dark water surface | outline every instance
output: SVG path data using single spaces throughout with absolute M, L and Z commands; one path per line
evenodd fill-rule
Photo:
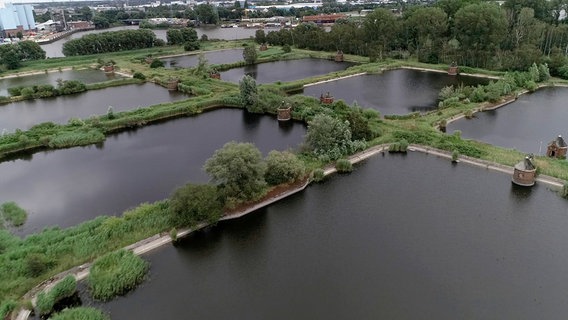
M 39 231 L 46 226 L 58 225 L 62 227 L 72 226 L 100 215 L 116 215 L 143 202 L 160 200 L 169 196 L 174 189 L 188 182 L 207 182 L 208 178 L 202 169 L 205 160 L 211 157 L 215 151 L 229 141 L 252 142 L 266 155 L 271 149 L 284 150 L 298 146 L 305 133 L 305 125 L 297 123 L 281 126 L 274 117 L 249 115 L 238 109 L 221 109 L 192 117 L 179 119 L 109 136 L 102 146 L 81 147 L 33 154 L 28 158 L 0 163 L 0 202 L 13 201 L 29 212 L 28 220 L 22 229 L 16 230 L 16 234 L 27 234 Z
M 407 69 L 397 69 L 378 74 L 358 76 L 311 86 L 304 88 L 303 94 L 317 97 L 328 92 L 337 100 L 341 99 L 351 105 L 355 100 L 360 106 L 379 110 L 383 115 L 402 114 L 418 111 L 422 112 L 436 109 L 438 104 L 438 95 L 441 89 L 447 86 L 470 85 L 475 85 L 488 83 L 487 79 L 469 76 L 450 76 L 445 73 L 423 71 Z
M 102 115 L 107 113 L 108 107 L 112 105 L 114 112 L 128 110 L 168 102 L 176 101 L 189 98 L 189 96 L 179 92 L 170 91 L 158 85 L 150 83 L 136 85 L 128 85 L 88 91 L 76 94 L 56 97 L 15 102 L 0 106 L 0 132 L 4 129 L 11 131 L 17 128 L 25 130 L 36 124 L 44 122 L 66 123 L 71 118 L 86 118 L 92 115 Z
M 344 70 L 354 64 L 346 62 L 337 62 L 321 59 L 300 59 L 298 60 L 288 60 L 264 63 L 231 69 L 227 71 L 221 72 L 221 79 L 226 81 L 235 82 L 239 82 L 243 76 L 247 74 L 255 78 L 257 83 L 272 83 L 278 81 L 284 82 L 297 80 L 309 77 L 326 74 L 331 72 Z
M 243 60 L 243 49 L 231 49 L 229 50 L 225 50 L 209 52 L 204 53 L 204 56 L 207 60 L 208 64 L 224 64 L 236 62 Z M 181 56 L 162 59 L 165 63 L 165 68 L 172 68 L 176 67 L 187 68 L 193 67 L 197 65 L 199 61 L 199 54 L 195 54 L 191 55 Z
M 451 133 L 457 130 L 462 131 L 462 137 L 482 141 L 503 147 L 516 149 L 527 153 L 544 154 L 548 143 L 560 135 L 568 138 L 568 88 L 544 88 L 530 94 L 521 95 L 518 100 L 501 108 L 491 111 L 476 113 L 474 119 L 461 119 L 447 125 L 447 132 Z
M 101 306 L 115 319 L 298 319 L 564 319 L 568 313 L 568 249 L 568 207 L 566 201 L 540 184 L 531 189 L 517 189 L 511 183 L 510 176 L 463 164 L 454 165 L 430 155 L 413 153 L 406 156 L 377 156 L 358 166 L 352 174 L 335 176 L 325 183 L 313 185 L 303 192 L 241 219 L 223 223 L 188 237 L 177 247 L 167 246 L 145 256 L 151 263 L 150 279 L 132 293 Z
M 87 84 L 106 81 L 121 78 L 120 76 L 113 73 L 111 74 L 107 74 L 102 71 L 85 69 L 86 70 L 74 70 L 60 71 L 24 76 L 9 78 L 0 78 L 0 96 L 9 96 L 8 88 L 19 87 L 24 87 L 36 85 L 50 84 L 57 87 L 57 79 L 66 80 L 77 80 Z

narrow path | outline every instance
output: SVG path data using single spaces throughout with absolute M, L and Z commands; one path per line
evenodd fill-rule
M 366 72 L 361 72 L 363 73 L 358 73 L 350 75 L 340 77 L 327 80 L 324 80 L 312 83 L 306 84 L 305 83 L 304 88 L 330 82 L 336 81 L 353 77 L 355 77 L 367 74 Z

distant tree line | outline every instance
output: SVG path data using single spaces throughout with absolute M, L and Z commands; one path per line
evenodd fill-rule
M 157 46 L 164 45 L 163 40 L 157 39 L 155 35 L 151 30 L 140 29 L 138 30 L 126 30 L 110 32 L 105 32 L 97 34 L 89 34 L 77 39 L 67 41 L 63 46 L 63 54 L 66 56 L 72 56 L 94 54 L 129 50 L 147 48 Z
M 341 50 L 346 53 L 368 56 L 372 61 L 388 58 L 406 58 L 410 56 L 417 57 L 419 61 L 431 63 L 448 63 L 455 62 L 461 65 L 499 70 L 526 70 L 534 63 L 548 63 L 552 75 L 568 76 L 568 72 L 562 72 L 562 67 L 567 65 L 568 43 L 568 25 L 565 20 L 560 20 L 560 12 L 568 7 L 568 0 L 506 0 L 503 5 L 475 0 L 441 0 L 431 6 L 411 6 L 406 8 L 400 16 L 389 10 L 381 8 L 373 11 L 360 20 L 340 20 L 327 32 L 316 24 L 304 23 L 292 30 L 284 29 L 266 34 L 266 41 L 273 45 L 292 45 L 313 50 Z
M 46 55 L 45 51 L 35 42 L 31 41 L 21 41 L 13 44 L 1 45 L 0 48 L 0 72 L 2 69 L 11 70 L 18 69 L 21 65 L 21 61 L 32 60 L 38 60 L 45 59 Z

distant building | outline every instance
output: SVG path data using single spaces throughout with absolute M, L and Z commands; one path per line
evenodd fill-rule
M 0 0 L 0 37 L 15 37 L 19 31 L 23 33 L 35 29 L 35 20 L 33 16 L 33 6 L 21 4 L 14 5 L 10 3 L 6 3 L 2 0 Z
M 332 24 L 336 22 L 338 20 L 347 18 L 347 16 L 343 14 L 331 14 L 327 15 L 325 14 L 321 14 L 323 15 L 305 16 L 302 19 L 303 22 L 313 22 L 317 24 Z

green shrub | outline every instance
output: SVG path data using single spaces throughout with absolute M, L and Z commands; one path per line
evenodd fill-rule
M 9 314 L 18 306 L 17 302 L 12 300 L 6 300 L 8 301 L 3 301 L 0 305 L 0 319 L 6 319 Z
M 459 152 L 457 150 L 453 150 L 451 157 L 452 162 L 457 162 L 459 158 Z
M 77 308 L 66 309 L 61 312 L 50 318 L 52 320 L 110 320 L 110 317 L 106 315 L 101 311 L 97 309 L 90 307 L 79 307 Z
M 286 53 L 290 53 L 292 50 L 290 46 L 291 45 L 285 44 L 282 48 L 282 50 Z
M 325 173 L 323 169 L 319 168 L 313 171 L 313 180 L 316 182 L 320 182 L 324 180 L 325 178 Z
M 162 61 L 158 59 L 155 59 L 151 62 L 150 67 L 151 68 L 157 68 L 164 67 L 165 63 Z
M 27 218 L 27 212 L 21 208 L 14 202 L 4 202 L 0 207 L 0 213 L 5 221 L 9 222 L 12 226 L 20 226 L 24 224 Z
M 204 222 L 214 223 L 222 216 L 224 204 L 216 186 L 207 185 L 188 184 L 177 189 L 170 198 L 169 204 L 173 215 L 174 223 L 181 226 L 189 226 Z
M 133 289 L 144 280 L 146 272 L 148 271 L 148 263 L 141 258 L 129 251 L 123 249 L 107 254 L 96 260 L 92 265 L 88 279 L 89 284 L 92 296 L 96 299 L 106 301 L 110 300 L 118 295 L 122 295 Z
M 133 78 L 135 79 L 146 80 L 146 76 L 142 73 L 140 72 L 136 72 L 133 74 Z
M 267 169 L 266 167 L 265 178 L 266 182 L 270 185 L 276 185 L 295 181 L 305 175 L 305 165 L 295 154 L 286 151 L 282 152 L 276 151 L 271 151 L 266 158 Z
M 351 162 L 349 160 L 345 159 L 338 159 L 335 166 L 338 172 L 341 173 L 347 173 L 352 172 L 353 168 L 353 166 Z

